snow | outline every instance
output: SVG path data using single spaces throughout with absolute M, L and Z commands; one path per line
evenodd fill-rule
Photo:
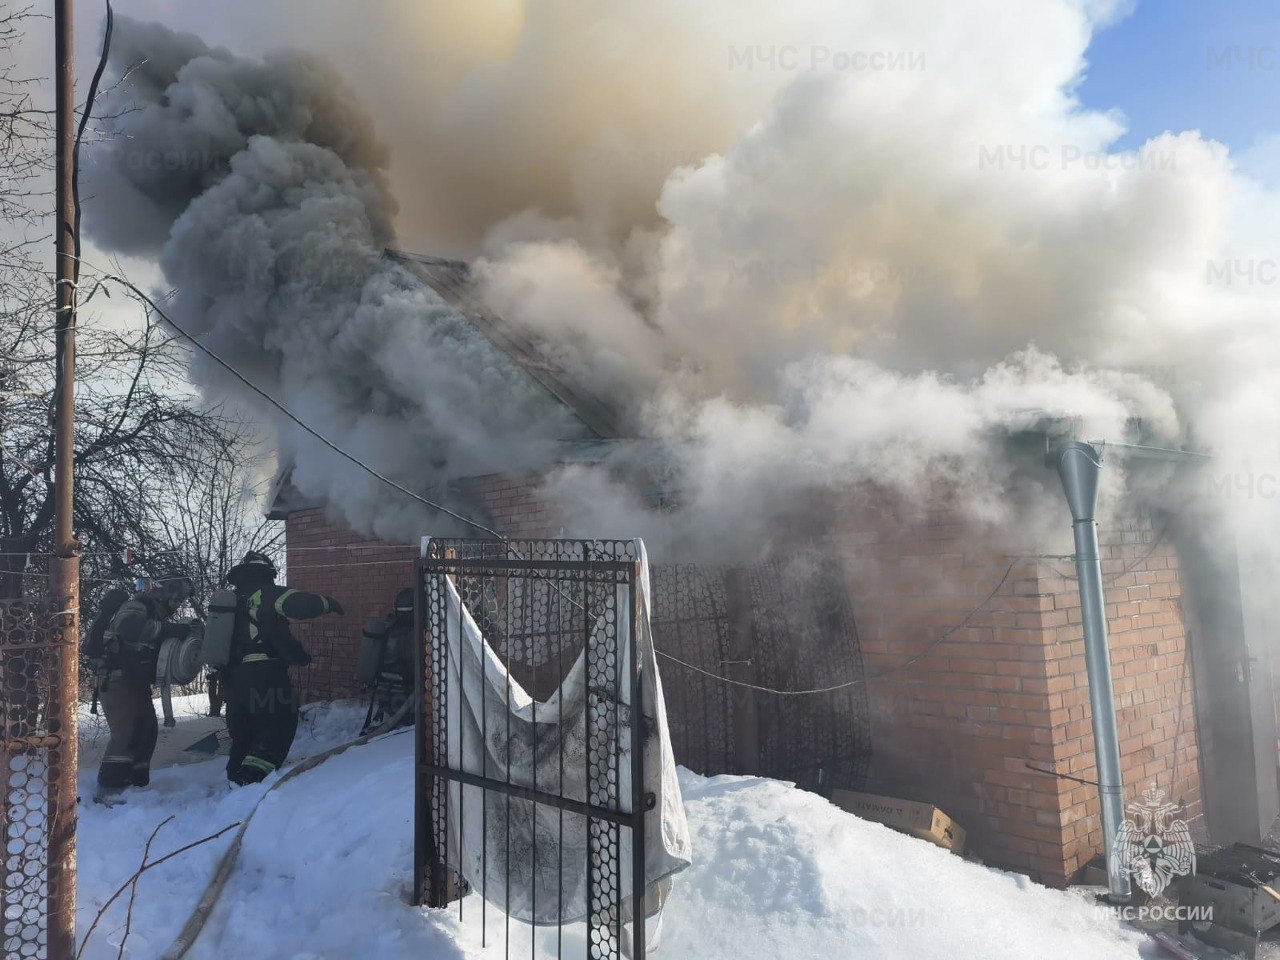
M 1079 895 L 1050 890 L 1022 876 L 977 866 L 927 843 L 845 813 L 819 797 L 775 781 L 730 777 L 706 779 L 690 776 L 684 781 L 696 863 L 682 879 L 682 895 L 674 896 L 663 926 L 670 948 L 662 956 L 673 958 L 761 956 L 765 957 L 945 958 L 966 957 L 983 960 L 1067 958 L 1135 958 L 1144 938 L 1101 917 Z
M 211 732 L 225 730 L 224 718 L 207 716 L 209 702 L 206 693 L 174 697 L 172 701 L 176 724 L 174 728 L 164 728 L 159 700 L 156 704 L 157 713 L 161 718 L 157 746 L 153 761 L 153 769 L 204 759 L 203 755 L 185 752 L 185 747 Z M 81 703 L 79 715 L 80 766 L 95 770 L 107 745 L 109 730 L 102 712 L 94 716 L 87 705 Z
M 943 958 L 1065 960 L 1155 957 L 1143 936 L 1098 913 L 1079 894 L 1049 890 L 1020 876 L 978 866 L 925 843 L 842 812 L 821 798 L 775 781 L 737 777 L 703 778 L 682 770 L 680 775 L 694 846 L 694 866 L 679 875 L 662 923 L 657 960 L 708 960 L 845 958 L 891 960 Z M 264 800 L 246 835 L 239 862 L 191 957 L 195 960 L 233 957 L 288 960 L 360 957 L 459 960 L 505 956 L 506 933 L 498 911 L 487 908 L 488 948 L 480 944 L 481 901 L 475 895 L 445 911 L 424 910 L 407 904 L 411 880 L 413 737 L 402 730 L 336 757 L 287 783 Z M 230 790 L 223 779 L 224 759 L 156 770 L 152 785 L 118 808 L 81 805 L 79 930 L 82 937 L 102 903 L 138 867 L 148 835 L 171 813 L 175 816 L 153 843 L 153 859 L 243 818 L 271 783 Z M 231 837 L 230 833 L 146 873 L 139 885 L 126 956 L 157 958 L 173 939 L 203 891 Z M 345 703 L 309 708 L 291 758 L 296 761 L 354 736 L 363 717 L 362 704 Z M 115 957 L 123 930 L 127 893 L 105 916 L 85 953 L 86 960 Z M 511 924 L 512 955 L 530 956 L 529 928 Z M 583 930 L 565 929 L 564 957 L 582 956 Z M 539 956 L 555 956 L 555 930 L 541 929 Z
M 148 836 L 171 813 L 176 818 L 161 830 L 152 846 L 152 861 L 244 818 L 276 778 L 259 785 L 231 790 L 225 779 L 225 756 L 153 770 L 150 788 L 127 792 L 128 803 L 110 809 L 90 802 L 97 767 L 82 763 L 78 850 L 78 937 L 83 938 L 102 904 L 138 869 Z M 204 890 L 235 831 L 145 873 L 139 883 L 127 953 L 129 958 L 157 958 L 176 936 Z M 305 709 L 290 760 L 296 761 L 353 738 L 364 717 L 365 704 L 314 705 Z M 115 957 L 125 918 L 126 893 L 104 917 L 84 954 L 86 960 Z M 201 714 L 208 700 L 202 695 L 174 702 L 178 726 L 167 734 L 187 746 L 206 732 Z M 265 816 L 273 805 L 269 799 L 254 821 L 241 856 L 241 868 L 257 854 L 255 847 L 273 843 L 258 831 L 276 820 Z M 313 781 L 308 778 L 330 772 L 323 767 L 278 790 L 271 799 L 290 796 L 304 814 L 311 805 L 303 801 Z M 294 957 L 285 945 L 259 953 L 250 949 L 235 955 L 250 957 Z M 401 787 L 389 769 L 391 790 L 408 789 L 410 770 L 407 766 L 400 772 Z M 104 736 L 92 723 L 84 728 L 84 739 L 90 743 Z M 299 845 L 294 852 L 305 860 L 314 844 Z M 411 758 L 409 738 L 400 736 L 402 751 Z M 210 923 L 210 934 L 223 918 L 218 913 Z M 238 873 L 229 884 L 225 900 L 240 878 Z M 335 836 L 333 829 L 325 827 L 319 838 Z M 192 956 L 203 956 L 203 937 Z

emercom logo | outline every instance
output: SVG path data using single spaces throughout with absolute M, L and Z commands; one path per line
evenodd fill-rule
M 1130 815 L 1121 825 L 1114 843 L 1113 852 L 1139 887 L 1150 896 L 1159 896 L 1175 877 L 1191 875 L 1195 872 L 1195 854 L 1189 828 L 1185 820 L 1173 818 L 1181 807 L 1164 801 L 1164 792 L 1151 787 L 1144 792 L 1142 800 L 1127 805 L 1126 809 Z

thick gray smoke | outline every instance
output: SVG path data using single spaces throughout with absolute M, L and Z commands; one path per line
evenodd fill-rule
M 1120 123 L 1074 102 L 1092 31 L 1123 4 L 1089 0 L 982 0 L 965 4 L 854 0 L 615 3 L 454 0 L 428 5 L 238 5 L 234 19 L 336 53 L 396 148 L 394 165 L 330 70 L 296 56 L 242 60 L 156 28 L 130 24 L 118 32 L 116 67 L 150 58 L 121 93 L 142 100 L 99 172 L 93 222 L 104 245 L 160 255 L 184 321 L 351 449 L 416 485 L 546 461 L 546 441 L 573 429 L 526 388 L 430 295 L 378 257 L 395 227 L 424 252 L 475 252 L 487 302 L 510 320 L 540 333 L 581 381 L 627 397 L 646 434 L 656 439 L 683 507 L 657 518 L 627 484 L 572 468 L 556 472 L 551 488 L 575 503 L 587 532 L 751 541 L 797 492 L 873 478 L 913 493 L 939 478 L 958 487 L 974 514 L 993 518 L 1009 503 L 1013 476 L 997 455 L 999 435 L 1048 415 L 1073 418 L 1083 439 L 1129 440 L 1136 420 L 1146 442 L 1212 446 L 1233 481 L 1280 432 L 1280 397 L 1269 385 L 1280 358 L 1271 328 L 1276 288 L 1247 281 L 1273 255 L 1258 224 L 1277 207 L 1275 193 L 1235 173 L 1226 149 L 1193 133 L 1159 136 L 1134 153 L 1112 150 Z M 338 466 L 285 427 L 281 442 L 299 458 L 298 484 L 340 506 L 354 525 L 402 538 L 419 530 L 401 498 Z M 1273 501 L 1250 498 L 1223 505 L 1241 530 L 1274 530 Z M 208 156 L 198 169 L 172 169 L 167 157 Z M 214 370 L 196 376 L 217 389 Z
M 382 254 L 392 235 L 384 171 L 387 155 L 333 71 L 311 59 L 284 55 L 251 62 L 160 27 L 121 20 L 111 54 L 117 72 L 137 64 L 122 95 L 130 103 L 117 138 L 95 156 L 85 178 L 93 203 L 92 231 L 97 242 L 132 254 L 155 254 L 176 293 L 171 309 L 176 322 L 344 448 L 419 490 L 434 491 L 455 477 L 546 463 L 553 441 L 582 433 L 574 421 L 441 299 Z M 277 423 L 282 456 L 297 461 L 294 482 L 304 494 L 338 505 L 354 526 L 391 536 L 424 526 L 426 513 L 332 454 L 255 397 L 239 393 Z M 214 395 L 235 388 L 220 368 L 196 354 L 194 377 Z

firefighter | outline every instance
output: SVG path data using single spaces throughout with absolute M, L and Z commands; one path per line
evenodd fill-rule
M 396 719 L 396 726 L 403 726 L 413 722 L 414 718 L 409 703 L 414 693 L 415 658 L 414 653 L 414 592 L 412 587 L 399 591 L 395 598 L 391 614 L 383 620 L 374 622 L 382 625 L 378 636 L 374 637 L 377 662 L 376 671 L 370 684 L 373 692 L 364 728 L 364 732 Z
M 126 788 L 148 786 L 150 779 L 150 764 L 158 739 L 158 721 L 151 693 L 157 670 L 157 660 L 161 642 L 172 637 L 187 638 L 193 624 L 169 622 L 179 609 L 193 594 L 192 580 L 182 577 L 149 582 L 141 580 L 136 594 L 120 606 L 105 632 L 100 703 L 109 727 L 109 740 L 99 770 L 95 801 L 111 806 L 120 801 Z
M 284 764 L 297 730 L 298 709 L 287 668 L 309 664 L 311 658 L 289 631 L 289 621 L 315 618 L 327 613 L 344 614 L 341 604 L 331 597 L 286 588 L 275 583 L 277 572 L 270 558 L 252 550 L 227 573 L 226 581 L 236 593 L 237 616 L 230 661 L 222 676 L 231 746 L 227 770 L 227 779 L 238 786 L 258 782 Z
M 220 670 L 209 667 L 206 672 L 207 686 L 207 695 L 209 706 L 207 716 L 212 717 L 221 717 L 224 700 L 224 681 Z

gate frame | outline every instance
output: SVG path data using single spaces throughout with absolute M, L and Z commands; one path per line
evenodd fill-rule
M 626 827 L 631 851 L 631 960 L 646 960 L 646 814 L 655 806 L 655 795 L 644 789 L 645 742 L 649 733 L 643 708 L 646 686 L 638 649 L 638 625 L 644 613 L 639 588 L 642 572 L 640 542 L 562 539 L 529 541 L 440 540 L 450 554 L 458 547 L 505 548 L 506 558 L 430 557 L 431 539 L 424 536 L 414 572 L 415 620 L 415 842 L 413 904 L 441 908 L 458 899 L 460 920 L 465 889 L 459 890 L 450 875 L 447 857 L 437 850 L 435 797 L 441 780 L 446 783 L 440 793 L 447 801 L 448 782 L 458 783 L 460 801 L 467 786 L 584 816 L 588 843 L 586 904 L 587 960 L 601 960 L 625 954 L 621 863 L 622 829 Z M 629 608 L 628 629 L 616 667 L 620 691 L 624 664 L 630 662 L 631 726 L 631 813 L 623 812 L 620 781 L 608 789 L 616 809 L 590 803 L 593 779 L 588 775 L 586 801 L 451 768 L 447 756 L 439 763 L 434 752 L 447 744 L 449 676 L 423 689 L 434 663 L 447 663 L 448 632 L 431 630 L 426 599 L 428 578 L 477 575 L 508 582 L 521 571 L 527 579 L 546 579 L 550 584 L 582 582 L 584 603 L 591 584 L 605 586 L 615 598 L 623 586 Z M 595 908 L 600 883 L 592 856 L 593 821 L 617 826 L 618 871 L 612 896 L 614 920 Z M 624 726 L 616 723 L 613 744 L 615 756 L 621 753 Z M 585 765 L 590 769 L 592 754 L 588 704 Z M 563 559 L 560 550 L 579 548 L 584 559 Z M 582 654 L 590 660 L 592 631 L 587 627 Z M 617 938 L 593 936 L 602 926 L 611 930 L 616 922 Z M 557 559 L 525 559 L 550 551 Z M 444 720 L 444 735 L 436 725 L 437 714 Z M 437 710 L 436 693 L 443 693 L 443 703 Z M 591 559 L 593 553 L 613 559 Z
M 78 645 L 68 642 L 65 620 L 69 603 L 43 598 L 0 601 L 0 762 L 0 785 L 2 789 L 0 822 L 0 942 L 9 958 L 71 957 L 74 953 L 76 782 L 75 724 L 68 729 L 64 721 L 68 708 L 74 717 L 78 697 L 64 685 L 67 660 L 78 658 Z

